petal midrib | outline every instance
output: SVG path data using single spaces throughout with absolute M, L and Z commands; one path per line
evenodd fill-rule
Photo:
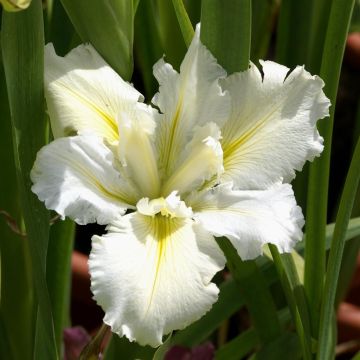
M 107 139 L 110 141 L 115 141 L 119 139 L 118 127 L 113 119 L 101 109 L 93 103 L 88 100 L 83 96 L 62 83 L 61 82 L 61 86 L 64 88 L 78 100 L 95 112 L 103 119 L 105 120 L 105 123 L 109 128 L 111 134 L 111 138 Z

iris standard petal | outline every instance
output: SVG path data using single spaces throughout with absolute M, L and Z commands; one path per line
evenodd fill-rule
M 143 197 L 158 198 L 160 191 L 160 176 L 158 171 L 156 147 L 154 145 L 154 133 L 158 122 L 161 115 L 154 109 L 147 105 L 138 103 L 136 106 L 129 106 L 124 108 L 124 111 L 119 113 L 119 120 L 118 124 L 121 137 L 119 144 L 119 156 L 127 172 L 137 186 Z
M 154 65 L 154 74 L 160 85 L 159 92 L 154 97 L 152 102 L 159 107 L 164 116 L 159 126 L 157 137 L 157 144 L 159 155 L 159 167 L 167 177 L 172 173 L 182 150 L 192 137 L 192 131 L 195 126 L 202 126 L 209 122 L 213 122 L 221 125 L 229 115 L 230 109 L 230 97 L 222 91 L 218 83 L 218 79 L 226 76 L 226 72 L 217 64 L 216 60 L 200 41 L 200 27 L 197 26 L 194 38 L 181 65 L 179 74 L 168 64 L 162 59 Z
M 89 261 L 92 289 L 95 299 L 105 312 L 104 322 L 111 326 L 113 332 L 128 337 L 131 341 L 135 340 L 142 345 L 159 346 L 162 342 L 162 337 L 173 330 L 182 329 L 205 314 L 217 299 L 219 289 L 211 281 L 215 273 L 224 267 L 225 259 L 214 238 L 199 225 L 187 218 L 173 218 L 166 216 L 146 216 L 136 212 L 125 216 L 109 228 L 110 233 L 101 237 L 93 236 L 93 246 Z
M 227 236 L 238 252 L 242 259 L 252 259 L 262 254 L 262 245 L 269 243 L 275 244 L 281 252 L 290 252 L 297 242 L 303 238 L 301 228 L 305 224 L 301 210 L 297 205 L 291 185 L 287 184 L 277 184 L 267 190 L 253 191 L 233 191 L 231 183 L 221 185 L 202 193 L 194 194 L 187 201 L 187 205 L 192 207 L 195 219 L 199 221 L 205 228 L 215 236 Z
M 77 136 L 57 139 L 41 149 L 38 153 L 34 166 L 31 172 L 31 179 L 33 183 L 32 190 L 45 204 L 48 209 L 54 210 L 63 217 L 69 216 L 79 224 L 84 224 L 94 222 L 101 224 L 106 224 L 125 212 L 126 208 L 134 208 L 139 195 L 135 193 L 130 182 L 124 180 L 114 166 L 115 162 L 113 154 L 103 143 L 101 139 L 95 136 Z
M 194 131 L 194 136 L 186 146 L 179 159 L 179 163 L 172 174 L 164 183 L 162 190 L 164 196 L 166 196 L 174 190 L 182 194 L 198 188 L 207 180 L 218 177 L 223 173 L 223 154 L 220 142 L 221 134 L 218 126 L 214 123 L 209 123 L 201 127 L 196 127 Z
M 98 135 L 106 138 L 111 142 L 116 141 L 119 137 L 116 118 L 124 106 L 130 102 L 134 104 L 140 99 L 142 100 L 142 95 L 128 83 L 123 80 L 102 58 L 91 45 L 80 45 L 64 57 L 56 56 L 52 43 L 45 46 L 45 92 L 52 129 L 55 138 L 75 134 L 80 131 L 92 131 Z
M 230 117 L 222 128 L 222 145 L 224 153 L 224 172 L 223 181 L 233 181 L 237 189 L 263 189 L 281 180 L 288 182 L 294 178 L 296 170 L 301 170 L 306 160 L 312 160 L 322 152 L 323 147 L 321 138 L 316 128 L 316 121 L 328 115 L 329 102 L 322 90 L 324 83 L 319 77 L 310 75 L 303 67 L 298 67 L 285 78 L 289 69 L 281 65 L 268 61 L 262 63 L 264 74 L 263 78 L 255 65 L 251 65 L 250 70 L 232 75 L 222 82 L 223 87 L 230 92 L 232 100 L 232 112 Z

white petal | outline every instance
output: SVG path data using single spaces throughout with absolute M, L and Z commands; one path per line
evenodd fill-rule
M 180 200 L 180 196 L 174 191 L 168 197 L 164 198 L 163 197 L 151 200 L 148 198 L 144 198 L 140 199 L 136 206 L 139 213 L 144 215 L 153 216 L 160 213 L 161 215 L 166 216 L 181 218 L 188 218 L 192 216 L 192 210 L 186 206 L 185 202 Z
M 89 260 L 92 288 L 95 299 L 105 312 L 104 322 L 111 326 L 113 332 L 137 341 L 141 345 L 149 344 L 154 347 L 162 344 L 162 336 L 174 330 L 183 328 L 203 316 L 217 299 L 218 289 L 211 281 L 213 275 L 224 267 L 225 259 L 213 237 L 190 219 L 165 217 L 160 215 L 153 217 L 145 216 L 138 213 L 123 216 L 116 225 L 109 227 L 110 233 L 102 237 L 93 236 L 93 248 Z
M 68 216 L 80 224 L 95 222 L 106 224 L 123 213 L 128 208 L 134 208 L 138 196 L 130 186 L 129 182 L 121 178 L 120 174 L 114 167 L 115 160 L 112 153 L 97 136 L 76 136 L 57 139 L 41 149 L 38 154 L 33 168 L 31 172 L 31 179 L 34 184 L 31 189 L 48 208 L 54 210 L 63 217 Z
M 118 134 L 116 117 L 123 106 L 129 102 L 134 103 L 143 96 L 129 84 L 122 79 L 101 57 L 91 45 L 81 45 L 74 49 L 66 57 L 60 57 L 56 55 L 52 44 L 48 44 L 45 48 L 45 94 L 53 133 L 56 138 L 69 135 L 73 135 L 84 130 L 90 130 L 112 142 L 118 140 Z
M 173 173 L 165 182 L 162 189 L 163 195 L 167 195 L 174 191 L 178 191 L 181 195 L 199 187 L 207 180 L 219 175 L 223 172 L 223 154 L 220 142 L 221 133 L 218 127 L 215 123 L 209 123 L 204 126 L 195 128 L 193 138 L 186 146 L 179 159 L 179 164 L 174 168 Z
M 234 245 L 242 259 L 252 259 L 262 254 L 262 246 L 267 243 L 275 244 L 281 252 L 290 252 L 296 242 L 302 240 L 302 233 L 301 229 L 304 224 L 304 220 L 300 207 L 297 206 L 291 186 L 287 184 L 277 184 L 268 190 L 256 191 L 236 191 L 231 189 L 232 183 L 218 186 L 209 191 L 194 195 L 186 201 L 193 209 L 195 218 L 209 231 L 216 236 L 226 236 Z
M 328 115 L 329 102 L 322 90 L 324 83 L 319 77 L 310 75 L 303 67 L 298 67 L 285 79 L 288 69 L 281 65 L 268 61 L 263 63 L 264 80 L 254 64 L 248 71 L 232 75 L 221 83 L 230 92 L 232 99 L 232 114 L 221 130 L 223 138 L 222 143 L 224 154 L 224 164 L 225 172 L 223 176 L 223 181 L 233 181 L 235 186 L 240 189 L 263 189 L 283 179 L 287 183 L 295 177 L 295 170 L 301 170 L 306 160 L 312 160 L 322 152 L 323 147 L 321 138 L 316 128 L 316 121 Z
M 228 116 L 230 111 L 230 97 L 222 91 L 218 83 L 218 79 L 226 75 L 225 71 L 217 64 L 216 60 L 200 41 L 199 37 L 200 29 L 198 25 L 194 38 L 182 63 L 179 74 L 168 64 L 161 59 L 154 67 L 154 74 L 160 85 L 159 93 L 155 95 L 152 102 L 159 107 L 164 116 L 159 128 L 157 139 L 157 145 L 159 149 L 159 156 L 160 168 L 164 170 L 166 176 L 171 173 L 179 155 L 191 137 L 194 125 L 201 126 L 209 122 L 214 122 L 221 125 Z
M 119 152 L 120 158 L 128 173 L 138 187 L 142 196 L 146 197 L 155 198 L 159 197 L 160 187 L 160 178 L 157 166 L 157 156 L 153 138 L 156 126 L 156 122 L 160 119 L 158 112 L 150 107 L 143 104 L 138 104 L 135 106 L 124 107 L 124 111 L 119 114 L 120 119 L 118 123 L 120 136 L 119 141 Z

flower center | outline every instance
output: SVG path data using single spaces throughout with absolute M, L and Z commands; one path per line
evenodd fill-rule
M 167 198 L 162 197 L 150 200 L 149 198 L 143 198 L 139 200 L 136 206 L 139 213 L 149 216 L 154 216 L 158 214 L 166 217 L 175 218 L 187 218 L 192 216 L 192 209 L 186 206 L 185 202 L 180 200 L 180 196 L 178 196 L 176 190 L 166 197 Z

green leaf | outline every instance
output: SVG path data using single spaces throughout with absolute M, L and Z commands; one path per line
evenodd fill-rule
M 187 49 L 181 32 L 172 2 L 168 0 L 155 0 L 156 8 L 155 10 L 157 15 L 155 18 L 156 23 L 157 23 L 163 50 L 167 61 L 172 64 L 175 69 L 179 69 L 181 63 L 183 59 Z
M 201 14 L 201 40 L 217 59 L 218 63 L 224 67 L 230 74 L 237 71 L 242 71 L 247 69 L 249 65 L 251 42 L 251 0 L 245 0 L 220 1 L 216 0 L 203 0 Z
M 183 3 L 182 0 L 172 0 L 172 1 L 178 22 L 185 42 L 186 46 L 189 47 L 191 42 L 194 35 L 194 30 L 193 28 L 190 20 Z
M 245 305 L 244 299 L 240 292 L 238 284 L 232 279 L 223 283 L 219 286 L 220 292 L 218 301 L 213 306 L 209 312 L 199 320 L 183 330 L 180 331 L 173 335 L 172 342 L 174 344 L 178 344 L 189 347 L 192 347 L 199 344 L 204 341 L 220 326 L 223 321 L 231 316 L 242 307 Z M 265 261 L 261 267 L 262 273 L 266 280 L 266 285 L 269 286 L 274 283 L 277 278 L 276 272 L 271 262 Z
M 313 335 L 317 337 L 320 309 L 320 304 L 323 297 L 323 286 L 325 267 L 325 230 L 327 214 L 327 206 L 331 149 L 332 135 L 336 98 L 341 67 L 345 46 L 354 0 L 333 0 L 331 9 L 322 59 L 320 75 L 325 83 L 324 91 L 330 100 L 332 105 L 330 109 L 330 118 L 320 121 L 318 129 L 324 138 L 325 147 L 321 157 L 313 162 L 310 167 L 310 172 L 308 196 L 307 211 L 307 223 L 306 227 L 307 239 L 305 253 L 305 288 L 310 307 Z M 327 298 L 328 294 L 324 297 Z
M 269 244 L 269 247 L 276 267 L 278 272 L 279 276 L 292 316 L 301 345 L 302 353 L 304 359 L 312 359 L 311 350 L 311 338 L 310 336 L 311 332 L 309 314 L 304 289 L 302 284 L 300 281 L 292 254 L 280 254 L 275 245 Z
M 293 333 L 284 333 L 279 337 L 272 342 L 263 347 L 252 359 L 261 360 L 268 360 L 289 359 L 294 360 L 301 359 L 301 349 L 298 337 Z
M 154 353 L 153 360 L 163 360 L 165 357 L 167 351 L 168 351 L 172 344 L 172 333 L 170 333 L 167 338 L 161 346 L 157 348 L 156 352 Z
M 318 358 L 322 359 L 327 350 L 327 331 L 331 327 L 334 314 L 334 305 L 337 288 L 339 274 L 345 242 L 345 237 L 360 178 L 360 138 L 359 139 L 353 157 L 345 183 L 343 192 L 341 198 L 338 213 L 336 219 L 333 238 L 330 249 L 328 262 L 324 292 L 326 295 L 323 300 L 320 318 L 319 341 L 319 347 Z M 340 11 L 335 2 L 334 10 Z M 342 7 L 343 11 L 347 10 L 351 12 L 351 8 L 347 9 Z M 348 7 L 354 4 L 349 1 Z
M 106 0 L 102 1 L 72 0 L 61 0 L 64 7 L 83 42 L 90 42 L 108 63 L 113 68 L 126 80 L 130 80 L 133 69 L 133 54 L 132 56 L 133 42 L 134 10 L 133 2 L 126 0 Z
M 252 18 L 251 22 L 252 26 L 251 33 L 251 59 L 254 63 L 260 59 L 265 59 L 267 55 L 268 51 L 269 44 L 273 31 L 273 25 L 277 14 L 278 6 L 278 2 L 275 0 L 252 0 L 251 4 L 252 8 Z
M 227 343 L 223 346 L 218 349 L 215 354 L 215 360 L 236 360 L 240 359 L 249 354 L 252 349 L 259 343 L 259 339 L 256 331 L 252 328 L 245 331 L 235 338 Z
M 121 338 L 115 334 L 113 334 L 109 345 L 105 353 L 104 360 L 132 359 L 152 360 L 155 352 L 155 349 L 148 346 L 143 347 L 134 342 L 130 342 L 125 336 Z
M 141 73 L 144 84 L 146 96 L 147 99 L 151 99 L 157 90 L 158 89 L 158 85 L 152 73 L 153 65 L 160 59 L 163 54 L 163 50 L 161 46 L 160 34 L 159 33 L 155 21 L 154 5 L 149 1 L 141 1 L 139 4 L 135 19 L 135 40 L 134 47 L 136 64 Z
M 75 224 L 70 220 L 63 221 L 59 221 L 51 226 L 47 260 L 47 282 L 52 306 L 55 332 L 56 342 L 59 349 L 61 348 L 63 331 L 64 327 L 68 325 L 70 313 L 69 313 L 71 289 L 71 258 L 73 247 L 73 243 L 75 228 Z
M 51 11 L 51 20 L 49 26 L 49 33 L 46 42 L 52 42 L 56 50 L 57 54 L 61 56 L 65 56 L 69 52 L 72 40 L 75 34 L 75 30 L 63 6 L 59 0 L 54 0 Z
M 290 67 L 294 67 L 297 65 L 306 64 L 307 58 L 307 53 L 309 50 L 310 28 L 308 19 L 311 18 L 312 9 L 314 8 L 314 1 L 310 0 L 297 1 L 287 0 L 283 0 L 281 3 L 279 18 L 277 31 L 276 52 L 276 59 L 280 63 Z
M 30 253 L 37 299 L 39 304 L 38 313 L 37 334 L 44 340 L 41 347 L 36 347 L 34 357 L 39 358 L 57 359 L 57 355 L 50 301 L 45 278 L 46 257 L 49 226 L 49 216 L 43 205 L 30 190 L 31 186 L 30 173 L 37 151 L 46 143 L 47 135 L 47 126 L 44 119 L 43 74 L 43 59 L 44 41 L 42 11 L 42 4 L 40 0 L 33 0 L 30 6 L 27 10 L 15 14 L 3 13 L 1 38 L 3 58 L 11 115 L 16 167 L 22 206 Z
M 27 359 L 33 350 L 34 324 L 34 294 L 32 282 L 32 273 L 29 261 L 29 252 L 28 243 L 25 239 L 14 232 L 9 226 L 5 217 L 0 214 L 0 228 L 1 286 L 1 315 L 1 327 L 0 332 L 6 345 L 0 345 L 0 358 Z M 2 63 L 0 63 L 0 111 L 1 115 L 0 126 L 0 154 L 1 172 L 7 176 L 0 176 L 0 211 L 6 211 L 20 227 L 22 220 L 19 201 L 14 158 L 12 151 L 13 147 L 11 128 L 11 123 L 5 79 Z
M 242 261 L 234 248 L 228 239 L 224 238 L 217 239 L 220 247 L 224 253 L 227 259 L 227 265 L 239 287 L 241 293 L 244 298 L 246 304 L 261 342 L 266 343 L 274 339 L 281 334 L 282 331 L 273 300 L 260 270 L 255 261 Z

